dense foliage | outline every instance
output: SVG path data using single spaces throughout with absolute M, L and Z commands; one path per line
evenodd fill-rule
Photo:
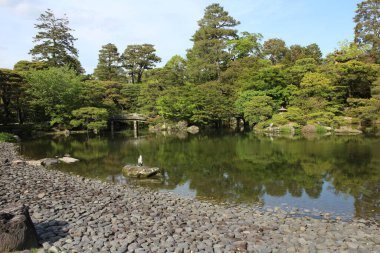
M 248 128 L 263 129 L 269 127 L 293 126 L 297 128 L 310 124 L 319 127 L 350 127 L 370 126 L 379 121 L 380 107 L 379 22 L 380 4 L 378 0 L 366 0 L 359 4 L 355 18 L 355 40 L 342 42 L 337 50 L 323 58 L 319 46 L 315 43 L 308 45 L 288 45 L 281 38 L 271 38 L 264 41 L 261 33 L 239 32 L 234 28 L 240 23 L 218 4 L 213 4 L 207 7 L 192 38 L 193 46 L 187 52 L 186 58 L 175 55 L 162 68 L 154 68 L 160 60 L 152 44 L 128 45 L 121 55 L 113 43 L 103 45 L 99 52 L 99 61 L 93 75 L 81 75 L 80 64 L 77 59 L 78 53 L 73 44 L 75 38 L 71 35 L 67 17 L 57 19 L 50 9 L 42 14 L 36 27 L 39 31 L 33 40 L 38 43 L 30 52 L 33 56 L 33 61 L 19 61 L 12 70 L 0 68 L 0 124 L 22 123 L 26 122 L 51 127 L 99 130 L 107 127 L 107 117 L 124 112 L 130 113 L 139 112 L 153 119 L 178 121 L 183 120 L 202 126 L 218 127 L 243 124 Z

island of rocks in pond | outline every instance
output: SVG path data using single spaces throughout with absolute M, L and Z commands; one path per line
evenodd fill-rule
M 0 143 L 0 207 L 5 208 L 25 205 L 29 207 L 29 212 L 38 236 L 38 241 L 41 246 L 38 252 L 47 252 L 50 248 L 52 252 L 260 252 L 380 252 L 380 228 L 377 223 L 365 220 L 344 221 L 332 219 L 315 219 L 304 216 L 292 216 L 280 209 L 271 212 L 243 205 L 219 205 L 178 196 L 170 193 L 152 191 L 141 187 L 117 185 L 67 174 L 39 166 L 13 162 L 22 159 L 18 155 L 14 144 Z M 3 228 L 0 232 L 0 239 L 7 233 Z

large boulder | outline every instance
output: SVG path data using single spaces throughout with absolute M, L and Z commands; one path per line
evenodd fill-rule
M 197 126 L 193 126 L 195 125 L 191 126 L 187 128 L 187 132 L 192 133 L 190 134 L 195 134 L 199 132 L 199 127 Z
M 315 133 L 317 132 L 317 129 L 315 125 L 308 125 L 310 124 L 303 126 L 302 131 L 301 129 L 302 133 L 306 134 Z
M 22 250 L 39 247 L 37 234 L 35 228 L 31 219 L 29 215 L 28 208 L 24 205 L 15 206 L 0 210 L 0 252 L 8 252 L 18 250 Z
M 186 131 L 188 126 L 188 125 L 187 121 L 179 121 L 178 123 L 177 121 L 176 127 L 178 131 Z
M 137 166 L 135 165 L 125 165 L 122 170 L 124 175 L 130 177 L 142 178 L 146 178 L 151 177 L 158 174 L 160 171 L 160 169 L 156 167 Z

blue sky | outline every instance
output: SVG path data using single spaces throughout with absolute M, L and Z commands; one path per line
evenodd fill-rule
M 338 41 L 353 40 L 354 17 L 357 3 L 361 0 L 223 0 L 219 1 L 197 0 L 112 0 L 105 1 L 91 0 L 0 0 L 0 68 L 12 68 L 16 62 L 23 59 L 30 60 L 29 50 L 33 47 L 32 37 L 38 32 L 33 28 L 39 15 L 50 7 L 58 18 L 66 13 L 70 21 L 70 27 L 74 29 L 73 35 L 78 39 L 74 44 L 79 50 L 79 58 L 87 73 L 92 73 L 97 64 L 98 52 L 102 45 L 109 43 L 115 44 L 121 53 L 130 44 L 150 43 L 155 45 L 158 54 L 163 60 L 161 66 L 175 54 L 185 56 L 186 50 L 192 46 L 190 39 L 197 28 L 197 21 L 202 17 L 206 6 L 216 2 L 221 4 L 233 17 L 241 22 L 237 30 L 263 34 L 265 40 L 271 38 L 280 38 L 286 41 L 287 45 L 299 44 L 304 46 L 313 43 L 317 43 L 325 55 L 338 47 Z

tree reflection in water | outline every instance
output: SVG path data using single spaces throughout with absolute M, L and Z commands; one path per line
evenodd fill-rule
M 38 158 L 59 156 L 68 153 L 82 161 L 74 165 L 60 164 L 57 168 L 61 170 L 75 173 L 88 177 L 95 177 L 121 183 L 137 183 L 124 177 L 121 173 L 121 168 L 128 163 L 136 163 L 139 154 L 144 155 L 144 164 L 164 168 L 164 177 L 160 180 L 139 182 L 153 188 L 173 190 L 184 184 L 200 198 L 210 198 L 216 201 L 231 201 L 264 205 L 266 195 L 280 198 L 288 195 L 295 199 L 300 198 L 319 199 L 324 189 L 323 184 L 328 182 L 333 188 L 335 199 L 342 199 L 346 195 L 354 198 L 355 216 L 360 217 L 371 217 L 379 220 L 380 210 L 379 204 L 380 196 L 380 139 L 360 136 L 332 136 L 316 138 L 288 138 L 284 137 L 272 138 L 250 134 L 215 134 L 213 135 L 198 135 L 181 138 L 174 136 L 162 136 L 148 135 L 138 140 L 121 135 L 113 139 L 106 137 L 98 137 L 88 138 L 80 135 L 67 137 L 38 139 L 21 143 L 21 153 L 34 159 Z

